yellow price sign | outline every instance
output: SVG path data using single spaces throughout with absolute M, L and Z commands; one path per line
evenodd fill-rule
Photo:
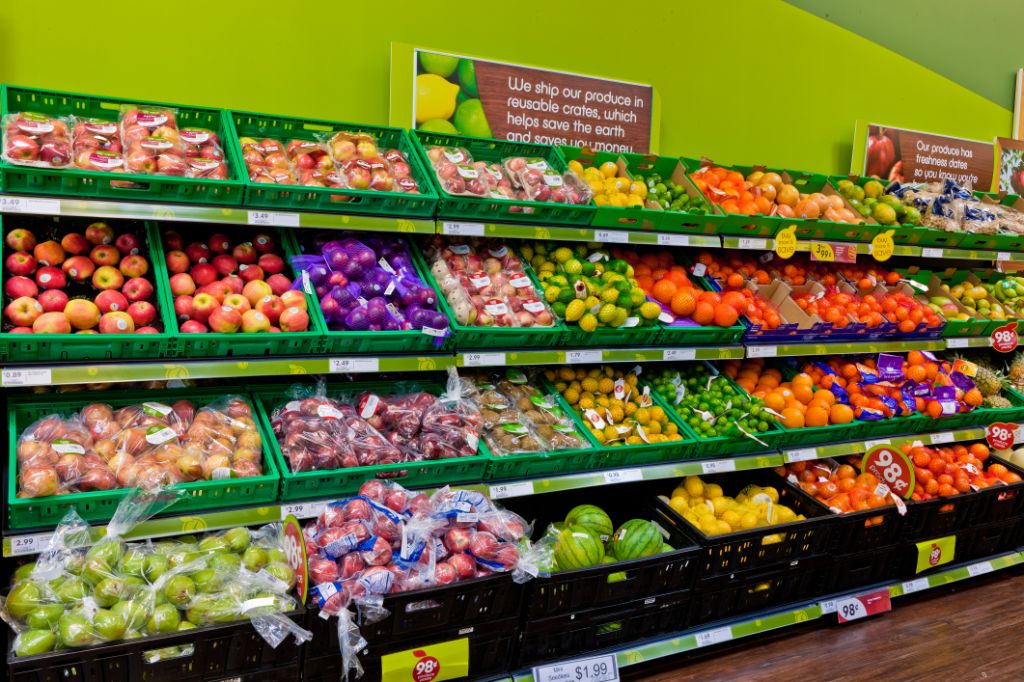
M 889 260 L 892 256 L 894 252 L 893 230 L 887 230 L 887 231 L 876 234 L 871 243 L 871 252 L 876 261 L 883 262 Z
M 827 262 L 835 262 L 835 253 L 831 244 L 824 242 L 818 242 L 816 241 L 811 243 L 811 256 L 812 260 Z
M 916 543 L 917 553 L 916 574 L 931 568 L 952 562 L 956 554 L 956 535 Z
M 469 657 L 468 638 L 464 638 L 423 646 L 387 655 L 381 656 L 382 682 L 430 682 L 467 677 L 469 673 Z
M 789 259 L 796 253 L 797 247 L 797 239 L 795 233 L 796 225 L 791 225 L 778 233 L 775 237 L 775 252 L 781 259 Z

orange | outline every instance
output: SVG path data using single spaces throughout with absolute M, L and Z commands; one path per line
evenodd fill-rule
M 974 455 L 978 460 L 984 461 L 989 456 L 990 452 L 989 448 L 984 443 L 975 443 L 970 446 L 969 450 L 970 454 Z
M 801 384 L 805 384 L 809 386 L 813 385 L 813 378 L 808 374 L 803 372 L 796 375 L 791 379 L 791 383 L 795 386 Z
M 792 389 L 793 394 L 796 399 L 803 404 L 807 404 L 811 402 L 813 397 L 814 392 L 810 385 L 802 383 L 798 384 L 794 382 Z
M 969 406 L 979 406 L 982 402 L 983 398 L 979 390 L 975 388 L 972 388 L 966 392 L 963 399 Z
M 669 279 L 661 279 L 654 284 L 651 294 L 659 302 L 666 304 L 670 303 L 677 290 L 677 285 Z
M 836 402 L 836 398 L 832 391 L 825 389 L 820 389 L 814 393 L 813 401 L 821 401 L 830 406 L 834 405 Z
M 671 299 L 670 307 L 673 313 L 679 316 L 688 317 L 692 315 L 696 307 L 696 302 L 690 289 L 680 289 Z
M 926 379 L 926 369 L 921 365 L 916 365 L 912 364 L 905 367 L 904 372 L 906 378 L 917 383 L 923 383 Z
M 795 408 L 786 408 L 781 411 L 782 417 L 782 425 L 786 428 L 802 428 L 804 425 L 804 416 L 801 411 Z
M 828 424 L 829 418 L 829 411 L 822 407 L 816 406 L 812 406 L 807 409 L 805 417 L 805 424 L 810 427 L 824 426 Z
M 829 419 L 831 424 L 847 424 L 852 422 L 854 416 L 853 411 L 849 406 L 841 404 L 835 404 L 831 406 L 829 413 Z
M 716 309 L 714 305 L 706 301 L 701 301 L 696 304 L 695 309 L 691 317 L 698 324 L 702 326 L 710 326 L 714 323 L 716 314 Z
M 940 404 L 937 400 L 929 400 L 926 405 L 926 414 L 932 418 L 935 419 L 939 418 L 942 414 L 942 408 Z
M 836 472 L 836 477 L 839 479 L 848 479 L 852 480 L 856 478 L 857 473 L 855 468 L 848 464 L 842 464 Z
M 721 327 L 729 327 L 735 325 L 738 320 L 738 314 L 735 308 L 729 305 L 723 303 L 715 306 L 713 314 L 714 324 Z
M 785 398 L 777 392 L 772 392 L 765 395 L 764 402 L 766 407 L 777 412 L 781 412 L 785 407 Z
M 907 363 L 911 365 L 923 365 L 926 361 L 925 357 L 921 352 L 916 350 L 913 350 L 908 353 L 907 358 Z
M 736 273 L 732 273 L 727 279 L 727 285 L 731 288 L 737 289 L 743 287 L 744 284 L 744 280 L 741 274 Z

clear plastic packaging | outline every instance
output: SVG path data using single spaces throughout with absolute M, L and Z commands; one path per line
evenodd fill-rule
M 72 145 L 68 130 L 69 120 L 31 112 L 7 114 L 3 120 L 3 159 L 12 164 L 54 168 L 64 168 L 72 163 Z
M 215 179 L 228 179 L 228 168 L 218 135 L 214 131 L 200 128 L 185 128 L 180 131 L 180 137 L 186 160 L 188 177 Z
M 80 169 L 110 172 L 124 172 L 125 163 L 118 125 L 115 121 L 93 118 L 75 118 L 73 130 L 73 154 L 75 166 Z
M 126 108 L 122 111 L 119 123 L 124 154 L 126 171 L 130 173 L 152 175 L 184 176 L 187 171 L 185 155 L 176 121 L 174 110 L 161 108 Z
M 258 183 L 275 184 L 296 184 L 296 177 L 289 160 L 285 153 L 285 145 L 278 140 L 271 138 L 240 137 L 243 161 L 251 181 Z

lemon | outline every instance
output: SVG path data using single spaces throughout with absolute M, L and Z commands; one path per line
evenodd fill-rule
M 686 490 L 691 497 L 702 497 L 704 494 L 704 485 L 702 480 L 696 476 L 688 476 L 684 481 L 684 486 Z
M 585 332 L 593 332 L 597 327 L 597 317 L 591 313 L 587 313 L 580 319 L 579 324 L 580 329 Z
M 585 174 L 584 169 L 581 163 L 578 160 L 574 159 L 568 162 L 568 166 L 571 171 L 578 176 L 584 176 Z
M 606 441 L 610 441 L 615 440 L 619 438 L 619 434 L 615 427 L 611 425 L 607 425 L 604 429 L 604 434 L 606 438 Z
M 572 250 L 563 246 L 556 249 L 553 254 L 554 259 L 559 263 L 564 263 L 573 257 Z
M 611 394 L 614 390 L 614 382 L 611 378 L 605 377 L 599 380 L 599 391 L 603 394 Z
M 627 206 L 630 207 L 638 206 L 642 207 L 644 204 L 644 199 L 635 195 L 631 194 L 627 196 Z
M 616 311 L 610 326 L 617 327 L 621 327 L 625 322 L 628 317 L 628 313 L 625 309 L 620 307 L 616 307 Z
M 757 526 L 758 520 L 757 516 L 753 513 L 749 512 L 744 512 L 740 518 L 740 528 L 747 530 L 755 528 Z
M 580 393 L 573 389 L 567 389 L 562 393 L 565 400 L 571 404 L 569 405 L 576 405 L 580 398 Z
M 581 381 L 581 388 L 585 391 L 592 393 L 598 389 L 598 381 L 591 377 L 587 377 Z
M 454 114 L 456 106 L 456 98 L 459 88 L 442 77 L 432 73 L 426 73 L 417 76 L 415 93 L 416 97 L 415 113 L 417 124 L 433 119 L 448 119 Z
M 723 495 L 723 491 L 720 485 L 712 483 L 704 485 L 704 494 L 708 499 L 721 498 Z
M 637 181 L 632 181 L 629 186 L 629 193 L 642 199 L 646 198 L 648 194 L 648 190 L 645 183 Z
M 662 310 L 661 306 L 653 302 L 645 302 L 640 307 L 639 311 L 641 316 L 646 319 L 656 319 L 661 314 Z
M 613 289 L 607 289 L 601 292 L 600 298 L 603 303 L 609 304 L 613 304 L 613 307 L 618 298 L 618 292 Z
M 606 439 L 605 438 L 604 433 L 600 430 L 595 429 L 591 429 L 591 433 L 600 444 L 604 444 Z
M 567 305 L 565 319 L 570 322 L 580 321 L 586 311 L 586 304 L 582 301 L 578 299 L 572 301 Z
M 546 301 L 550 303 L 557 301 L 561 290 L 557 287 L 551 286 L 544 289 L 544 296 Z
M 599 169 L 603 175 L 607 178 L 611 178 L 617 175 L 618 171 L 618 167 L 616 163 L 611 161 L 606 161 L 600 165 Z
M 571 258 L 564 263 L 563 267 L 568 274 L 577 275 L 582 273 L 582 265 L 578 259 Z
M 666 416 L 664 410 L 659 406 L 656 405 L 649 408 L 651 419 L 655 421 L 662 422 L 666 421 Z
M 581 396 L 578 403 L 581 409 L 593 409 L 596 405 L 593 396 Z

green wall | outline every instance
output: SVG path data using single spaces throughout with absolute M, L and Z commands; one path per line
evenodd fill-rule
M 184 0 L 164 5 L 113 0 L 103 3 L 50 0 L 53 21 L 45 21 L 20 2 L 0 2 L 0 81 L 47 88 L 383 124 L 387 122 L 390 40 L 492 58 L 654 84 L 662 99 L 661 152 L 840 173 L 848 169 L 855 120 L 859 119 L 984 140 L 1011 132 L 1010 112 L 996 103 L 880 45 L 780 0 L 735 0 L 726 4 L 664 0 L 635 4 L 607 1 L 547 3 L 527 12 L 469 2 L 396 3 L 254 0 L 245 3 Z M 985 49 L 983 33 L 959 35 L 961 50 Z M 902 33 L 906 40 L 928 41 L 929 35 L 909 27 Z M 599 19 L 581 21 L 581 10 Z M 603 31 L 583 30 L 584 25 L 606 27 Z

